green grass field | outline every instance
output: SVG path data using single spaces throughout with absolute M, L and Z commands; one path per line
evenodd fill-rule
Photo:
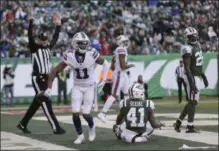
M 32 132 L 32 134 L 24 134 L 16 128 L 16 126 L 21 118 L 23 114 L 9 115 L 13 111 L 25 111 L 26 106 L 19 106 L 12 109 L 8 107 L 1 107 L 1 132 L 9 132 L 17 135 L 35 139 L 41 141 L 63 146 L 70 149 L 88 150 L 177 150 L 184 144 L 194 147 L 202 147 L 206 146 L 215 147 L 215 150 L 218 150 L 218 98 L 214 97 L 202 97 L 201 101 L 197 107 L 196 112 L 196 117 L 195 124 L 198 126 L 196 127 L 202 131 L 198 134 L 186 134 L 184 131 L 179 134 L 174 131 L 172 125 L 181 110 L 186 102 L 185 100 L 182 104 L 178 104 L 175 98 L 169 98 L 154 100 L 156 108 L 157 117 L 160 121 L 164 121 L 166 123 L 166 127 L 161 130 L 156 130 L 147 144 L 140 144 L 136 145 L 132 144 L 126 144 L 120 141 L 118 141 L 112 132 L 112 125 L 115 121 L 115 117 L 118 111 L 118 104 L 113 105 L 109 114 L 109 122 L 106 124 L 100 123 L 102 122 L 95 118 L 96 124 L 96 130 L 97 136 L 95 142 L 91 143 L 87 142 L 85 144 L 77 145 L 73 144 L 73 142 L 77 136 L 73 125 L 71 116 L 70 107 L 65 107 L 69 110 L 58 114 L 59 110 L 65 108 L 63 107 L 58 107 L 54 105 L 54 109 L 56 113 L 56 115 L 62 126 L 68 132 L 64 135 L 54 135 L 49 124 L 46 120 L 44 114 L 40 110 L 30 122 L 28 127 Z M 19 143 L 15 141 L 10 141 L 10 138 L 2 138 L 1 143 L 2 149 L 9 149 L 18 147 L 22 148 L 26 151 L 28 142 Z M 82 120 L 83 128 L 85 136 L 87 136 L 88 130 L 86 123 Z M 39 144 L 38 148 L 36 147 L 33 149 L 41 149 L 44 147 Z M 183 123 L 183 127 L 187 124 L 186 119 Z M 97 113 L 95 112 L 91 112 L 95 117 Z M 102 106 L 100 103 L 99 110 Z

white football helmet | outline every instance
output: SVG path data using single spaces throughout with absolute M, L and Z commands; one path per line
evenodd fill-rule
M 88 48 L 90 45 L 90 40 L 88 36 L 83 32 L 79 32 L 75 34 L 72 41 L 73 48 L 81 53 L 85 53 Z
M 144 100 L 145 98 L 145 92 L 144 94 L 145 91 L 143 85 L 142 85 L 138 83 L 135 83 L 131 85 L 128 91 L 129 95 L 129 97 L 135 99 L 139 99 Z
M 116 38 L 116 42 L 118 46 L 123 47 L 127 49 L 129 46 L 129 42 L 130 44 L 128 36 L 124 35 L 121 35 Z
M 192 44 L 196 44 L 198 41 L 198 33 L 196 29 L 192 27 L 187 27 L 184 31 L 184 37 L 185 37 L 187 42 Z

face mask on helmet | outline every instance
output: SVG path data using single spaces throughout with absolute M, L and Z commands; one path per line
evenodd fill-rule
M 86 41 L 78 41 L 77 44 L 79 49 L 83 50 L 87 49 L 88 45 L 88 42 Z
M 129 46 L 129 41 L 128 40 L 123 42 L 123 47 L 128 48 Z
M 88 41 L 75 41 L 77 42 L 73 42 L 73 47 L 78 51 L 81 53 L 85 53 L 87 48 L 88 48 L 89 44 Z
M 197 43 L 198 41 L 198 35 L 194 34 L 195 35 L 189 35 L 187 36 L 188 42 L 194 44 L 192 43 Z

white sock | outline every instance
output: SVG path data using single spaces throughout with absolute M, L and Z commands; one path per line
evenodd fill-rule
M 102 112 L 106 113 L 112 105 L 113 103 L 116 99 L 111 95 L 110 98 L 109 96 L 105 103 L 103 107 Z
M 189 127 L 190 126 L 193 126 L 193 122 L 188 122 Z

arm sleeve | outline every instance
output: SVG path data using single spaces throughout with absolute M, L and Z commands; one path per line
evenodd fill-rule
M 29 22 L 28 30 L 28 34 L 29 46 L 31 53 L 34 53 L 36 50 L 36 46 L 33 36 L 33 31 L 32 33 L 33 27 L 33 20 L 32 18 Z
M 61 28 L 61 26 L 59 25 L 57 26 L 56 27 L 55 32 L 52 39 L 50 43 L 50 47 L 49 45 L 50 49 L 52 49 L 56 43 L 58 39 Z
M 95 49 L 90 50 L 92 51 L 92 55 L 95 61 L 100 57 L 100 56 L 99 52 Z
M 190 46 L 186 45 L 181 47 L 181 52 L 182 56 L 186 54 L 190 54 L 191 56 L 192 51 Z
M 71 65 L 69 54 L 69 52 L 67 50 L 65 53 L 64 51 L 61 61 L 63 61 L 65 64 L 70 65 Z
M 125 49 L 119 48 L 117 51 L 118 54 L 127 54 L 127 50 Z

